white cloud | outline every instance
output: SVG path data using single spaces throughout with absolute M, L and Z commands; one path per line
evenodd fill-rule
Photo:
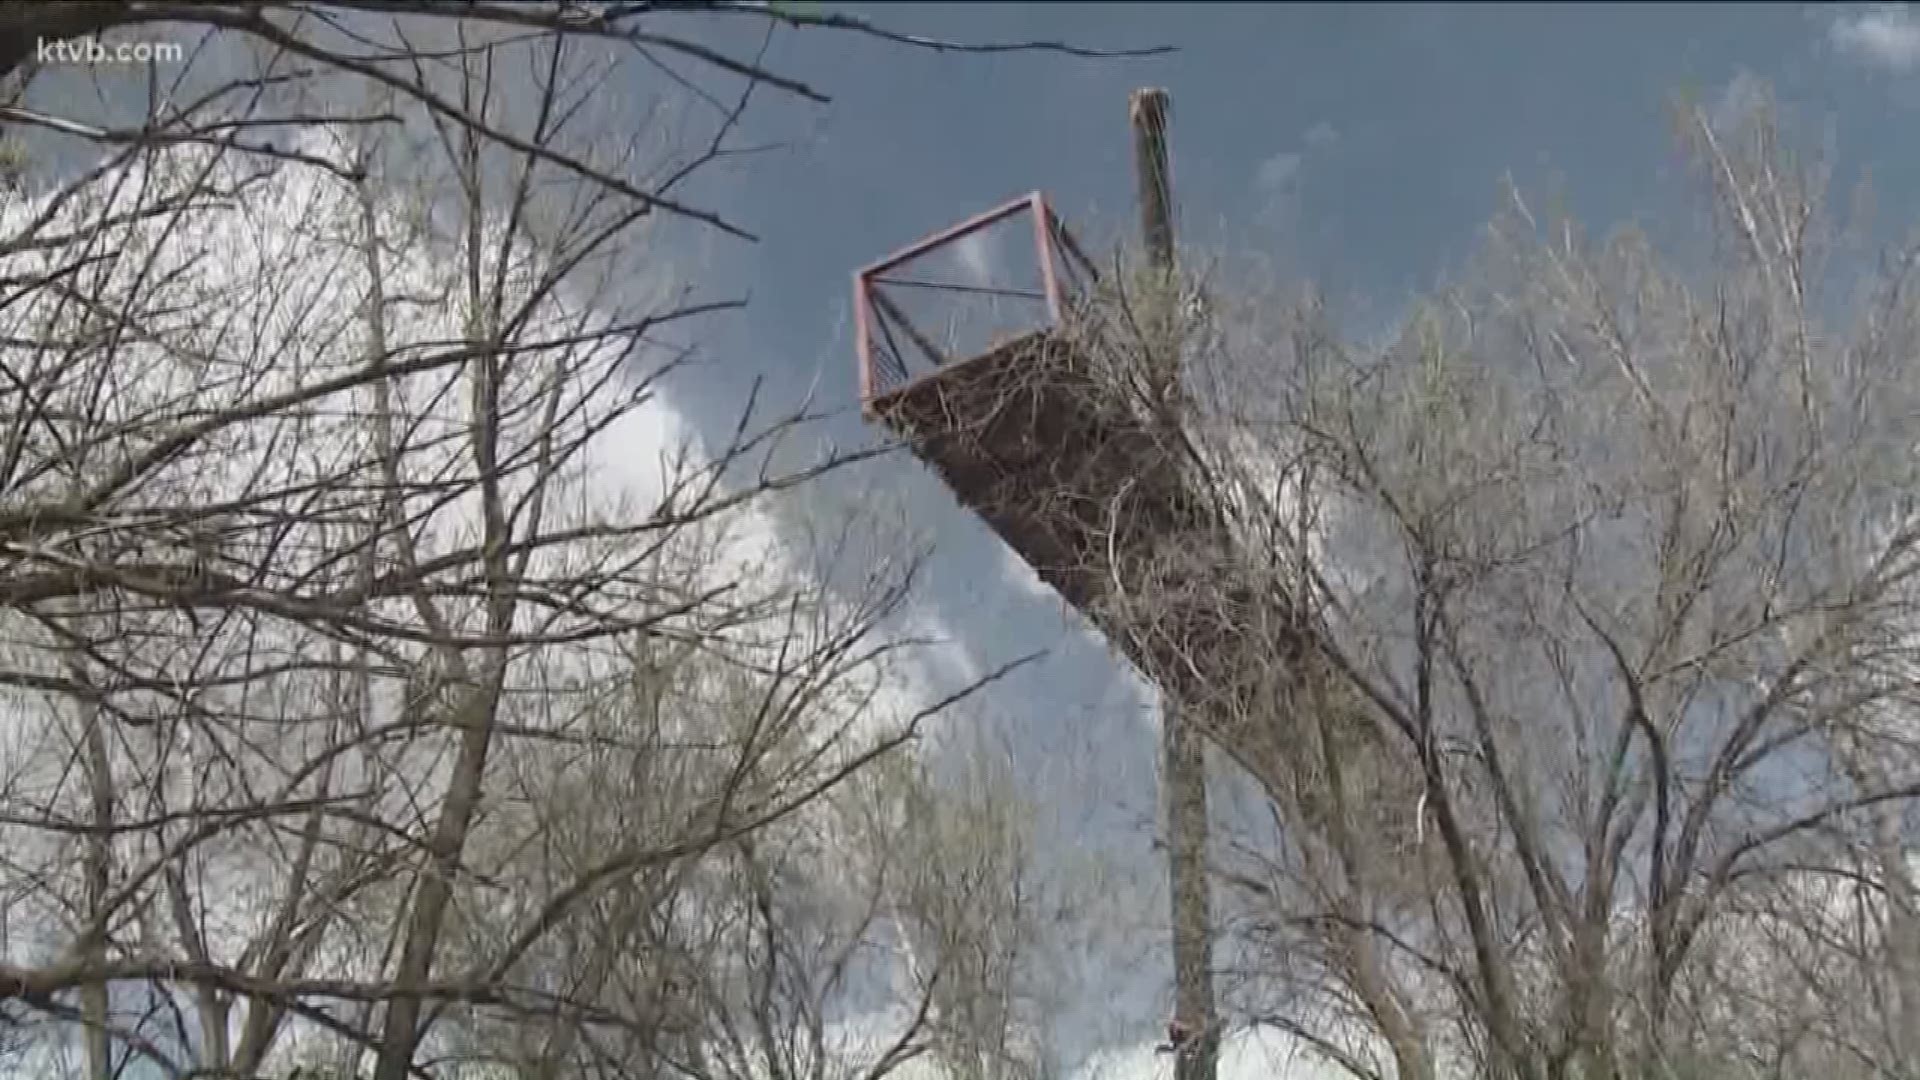
M 1340 132 L 1328 121 L 1320 121 L 1301 134 L 1297 148 L 1280 150 L 1265 158 L 1256 170 L 1252 185 L 1262 198 L 1256 217 L 1261 224 L 1284 232 L 1289 230 L 1298 222 L 1304 172 L 1311 157 L 1329 152 L 1341 138 Z
M 1304 156 L 1299 152 L 1284 151 L 1273 154 L 1262 162 L 1256 174 L 1256 186 L 1266 192 L 1277 192 L 1289 186 L 1298 175 Z
M 1256 172 L 1255 186 L 1264 192 L 1277 193 L 1289 190 L 1297 181 L 1309 154 L 1332 147 L 1341 137 L 1337 127 L 1324 120 L 1315 124 L 1300 136 L 1300 149 L 1278 151 L 1262 161 Z
M 995 276 L 994 261 L 986 233 L 978 231 L 960 238 L 954 245 L 955 255 L 972 285 L 983 287 L 991 285 Z
M 1766 89 L 1762 80 L 1750 71 L 1742 68 L 1730 79 L 1717 98 L 1708 108 L 1708 120 L 1715 129 L 1724 131 L 1734 129 L 1762 108 L 1766 101 Z
M 1828 39 L 1838 52 L 1867 66 L 1903 75 L 1920 67 L 1920 20 L 1908 5 L 1878 5 L 1870 8 L 1859 9 L 1836 16 L 1829 28 Z
M 1346 1074 L 1303 1050 L 1294 1040 L 1266 1028 L 1227 1036 L 1220 1049 L 1217 1065 L 1218 1080 L 1329 1080 Z M 1144 1043 L 1097 1055 L 1083 1064 L 1074 1075 L 1076 1080 L 1155 1080 L 1172 1075 L 1172 1058 L 1155 1052 L 1152 1043 Z
M 1254 178 L 1254 187 L 1260 199 L 1254 217 L 1259 224 L 1286 234 L 1299 219 L 1300 175 L 1304 159 L 1303 153 L 1283 150 L 1270 156 L 1259 165 Z
M 1292 1039 L 1268 1029 L 1232 1033 L 1222 1041 L 1217 1068 L 1218 1080 L 1327 1080 L 1346 1075 L 1305 1050 Z M 1156 1052 L 1152 1040 L 1096 1053 L 1081 1063 L 1069 1074 L 1074 1080 L 1159 1080 L 1172 1074 L 1172 1057 Z M 872 1060 L 896 1035 L 904 1018 L 892 1011 L 858 1017 L 829 1029 L 826 1040 L 836 1060 L 844 1066 Z M 930 1058 L 920 1058 L 895 1075 L 907 1080 L 952 1080 L 952 1074 Z
M 137 253 L 159 248 L 148 298 L 156 309 L 216 314 L 166 330 L 191 350 L 130 341 L 104 373 L 115 381 L 97 410 L 112 419 L 184 400 L 209 410 L 316 383 L 363 362 L 358 207 L 346 189 L 305 170 L 286 168 L 250 185 L 231 204 L 182 226 L 167 216 L 131 223 L 114 234 L 116 247 Z M 170 497 L 222 502 L 240 493 L 342 475 L 341 460 L 368 453 L 373 414 L 355 392 L 333 395 L 323 408 L 264 416 L 241 427 L 241 434 L 166 474 Z M 641 521 L 659 505 L 675 474 L 710 464 L 671 401 L 658 395 L 640 402 L 587 441 L 576 485 L 552 508 L 549 528 L 556 533 L 592 520 Z M 810 569 L 765 507 L 751 504 L 723 515 L 660 557 L 689 560 L 709 583 L 739 582 L 742 608 L 805 580 Z M 0 696 L 0 808 L 64 806 L 70 784 L 42 800 L 34 766 L 62 746 L 67 717 L 46 694 Z M 210 886 L 201 901 L 219 962 L 234 963 L 272 918 L 279 893 L 274 867 L 253 868 L 254 853 L 223 852 L 205 863 Z M 460 441 L 440 434 L 459 430 L 467 397 L 447 390 L 454 376 L 429 371 L 395 378 L 391 392 L 421 419 L 408 458 L 409 475 L 451 475 Z M 161 191 L 175 176 L 193 176 L 203 150 L 186 146 L 108 175 L 98 205 L 76 196 L 48 227 L 60 231 Z M 848 718 L 847 752 L 866 748 L 866 733 L 931 704 L 932 678 L 918 666 L 906 662 L 872 676 L 882 681 L 874 697 Z M 0 957 L 14 964 L 42 962 L 67 943 L 53 887 L 15 899 Z M 629 388 L 582 362 L 560 441 L 626 406 Z M 436 296 L 454 261 L 396 240 L 387 272 L 391 296 Z M 457 304 L 394 304 L 391 346 L 459 340 Z M 472 499 L 418 512 L 420 542 L 426 559 L 470 543 L 479 518 Z M 0 833 L 14 867 L 56 883 L 71 854 L 45 833 L 11 825 Z M 10 342 L 55 332 L 67 316 L 50 289 L 10 305 L 0 324 Z M 340 548 L 324 520 L 303 523 L 274 565 L 289 577 Z M 393 799 L 431 799 L 441 766 L 409 746 L 391 751 L 414 773 L 409 787 L 393 786 Z M 199 805 L 179 788 L 203 783 L 205 753 L 182 738 L 178 772 L 161 780 L 170 803 Z M 260 364 L 259 381 L 216 378 L 194 355 L 245 349 Z M 611 316 L 575 311 L 571 296 L 535 320 L 529 338 L 595 324 Z M 252 636 L 248 648 L 319 649 L 301 627 L 273 623 Z M 603 659 L 596 647 L 570 644 L 543 651 L 541 662 L 592 674 Z M 32 639 L 3 641 L 8 665 L 34 670 L 58 656 Z M 313 968 L 341 978 L 376 977 L 328 941 Z M 21 200 L 0 208 L 0 237 L 17 237 L 47 203 Z M 324 738 L 325 725 L 288 725 L 272 750 L 291 761 L 308 752 L 296 738 Z M 332 708 L 331 698 L 288 676 L 284 710 Z M 596 555 L 585 545 L 555 545 L 532 565 L 543 566 Z M 6 261 L 12 273 L 67 255 L 26 250 Z M 531 380 L 559 360 L 539 352 L 510 370 Z M 109 266 L 118 274 L 147 273 L 143 259 L 129 258 Z M 593 363 L 612 365 L 620 353 L 596 350 Z M 342 771 L 375 767 L 341 754 Z M 532 438 L 515 426 L 502 432 L 503 441 Z M 400 688 L 376 686 L 376 707 Z M 134 288 L 116 277 L 95 288 Z M 15 484 L 15 500 L 41 494 Z M 379 227 L 399 233 L 398 214 Z

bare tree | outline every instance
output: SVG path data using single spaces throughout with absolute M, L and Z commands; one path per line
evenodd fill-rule
M 1095 618 L 1124 637 L 1261 795 L 1271 823 L 1216 844 L 1215 863 L 1234 908 L 1233 987 L 1241 1017 L 1278 1027 L 1355 1077 L 1701 1075 L 1911 1075 L 1914 1005 L 1915 591 L 1912 351 L 1918 322 L 1910 256 L 1890 257 L 1862 303 L 1832 287 L 1860 277 L 1820 215 L 1821 174 L 1790 154 L 1768 114 L 1726 131 L 1691 111 L 1682 125 L 1713 207 L 1713 263 L 1687 274 L 1633 229 L 1594 244 L 1569 221 L 1540 221 L 1517 192 L 1462 282 L 1417 306 L 1384 348 L 1347 343 L 1321 305 L 1224 294 L 1168 298 L 1134 284 L 1109 293 L 1077 321 L 1115 421 L 1152 433 L 1196 504 L 1178 529 L 1114 498 L 1109 528 L 1139 554 Z M 1143 373 L 1158 345 L 1152 311 L 1182 311 L 1183 389 L 1167 396 Z
M 468 77 L 501 44 L 596 49 L 630 69 L 652 69 L 722 115 L 723 132 L 739 117 L 731 95 L 703 85 L 714 77 L 817 103 L 829 101 L 826 92 L 763 65 L 764 47 L 741 51 L 713 40 L 739 24 L 764 27 L 762 39 L 781 27 L 853 34 L 911 49 L 978 54 L 1029 52 L 1085 57 L 1139 57 L 1170 52 L 1168 47 L 1102 50 L 1056 41 L 965 42 L 899 32 L 849 13 L 753 0 L 676 0 L 670 3 L 435 3 L 430 0 L 340 0 L 336 2 L 186 3 L 163 0 L 56 1 L 7 7 L 0 18 L 0 124 L 90 141 L 102 146 L 207 145 L 258 158 L 297 160 L 353 176 L 358 163 L 285 147 L 285 136 L 323 124 L 391 126 L 417 115 L 468 132 L 479 145 L 534 158 L 558 177 L 608 191 L 635 213 L 671 215 L 745 239 L 751 232 L 713 210 L 682 201 L 682 188 L 707 162 L 746 151 L 718 142 L 696 158 L 640 174 L 606 166 L 587 146 L 557 145 L 505 120 L 499 94 L 470 94 Z M 149 99 L 132 124 L 75 114 L 72 100 L 38 101 L 31 92 L 47 49 L 103 39 L 118 43 L 140 34 L 169 39 L 186 59 L 149 70 Z M 367 111 L 353 106 L 376 91 L 394 99 L 392 111 Z
M 449 83 L 462 118 L 428 117 L 417 154 L 343 123 L 309 130 L 267 168 L 226 146 L 139 140 L 56 189 L 8 205 L 5 268 L 4 592 L 12 711 L 1 800 L 10 927 L 0 993 L 44 1033 L 37 1049 L 51 1069 L 67 1032 L 81 1032 L 78 1075 L 109 1077 L 137 1056 L 171 1076 L 255 1076 L 296 1056 L 347 1049 L 385 1080 L 442 1068 L 464 1032 L 511 1020 L 524 1065 L 648 1076 L 690 1045 L 684 976 L 739 942 L 654 939 L 663 908 L 711 920 L 729 901 L 766 895 L 759 838 L 909 736 L 933 708 L 875 715 L 875 683 L 897 645 L 875 635 L 901 598 L 907 575 L 876 573 L 871 595 L 829 599 L 787 574 L 752 574 L 723 532 L 751 519 L 751 504 L 851 459 L 773 475 L 765 457 L 808 417 L 745 415 L 734 440 L 669 472 L 656 491 L 605 490 L 614 436 L 634 434 L 658 380 L 685 350 L 669 336 L 674 323 L 725 307 L 646 280 L 643 205 L 606 183 L 553 187 L 556 148 L 592 138 L 604 168 L 644 169 L 645 131 L 612 146 L 589 105 L 602 67 L 553 34 L 528 42 L 461 43 Z M 492 96 L 492 65 L 527 64 L 537 96 L 508 105 Z M 527 132 L 509 153 L 485 133 L 512 121 Z M 713 852 L 733 852 L 735 869 L 714 880 Z
M 684 195 L 705 166 L 741 152 L 731 139 L 756 90 L 825 96 L 689 31 L 688 24 L 815 27 L 937 50 L 1089 52 L 1057 43 L 964 44 L 895 33 L 850 16 L 755 4 L 15 4 L 0 13 L 0 122 L 7 136 L 0 215 L 0 592 L 10 724 L 0 755 L 1 890 L 0 996 L 39 1071 L 107 1078 L 138 1057 L 169 1076 L 253 1076 L 303 1063 L 388 1080 L 414 1075 L 822 1074 L 822 1010 L 883 919 L 851 900 L 796 912 L 790 877 L 830 866 L 829 796 L 949 703 L 882 708 L 897 642 L 879 635 L 903 597 L 912 567 L 869 568 L 867 593 L 835 592 L 732 536 L 769 499 L 851 459 L 774 472 L 774 451 L 812 419 L 744 405 L 739 429 L 698 454 L 663 457 L 659 483 L 622 482 L 615 440 L 646 434 L 655 386 L 689 351 L 684 322 L 736 306 L 679 288 L 644 241 L 662 216 L 744 237 L 747 230 Z M 152 65 L 96 113 L 78 112 L 37 58 L 45 43 L 137 34 L 186 44 L 188 63 Z M 678 145 L 604 89 L 640 64 L 712 107 L 706 128 Z M 932 981 L 915 990 L 900 1043 L 862 1066 L 875 1078 L 921 1051 Z M 857 896 L 898 887 L 876 868 Z

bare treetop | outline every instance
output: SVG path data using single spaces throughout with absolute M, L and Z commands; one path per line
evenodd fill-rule
M 507 46 L 527 46 L 546 38 L 603 46 L 616 61 L 629 56 L 690 87 L 689 74 L 717 74 L 745 82 L 737 106 L 699 92 L 725 114 L 724 135 L 757 86 L 820 103 L 830 100 L 826 92 L 765 66 L 761 51 L 735 53 L 670 28 L 662 19 L 695 16 L 759 21 L 772 33 L 778 26 L 853 34 L 912 49 L 975 54 L 1034 53 L 1113 58 L 1148 57 L 1172 51 L 1167 47 L 1103 50 L 1056 41 L 967 42 L 900 32 L 861 17 L 797 4 L 712 2 L 636 3 L 432 3 L 425 0 L 344 0 L 326 3 L 211 4 L 120 0 L 56 1 L 0 9 L 0 86 L 16 84 L 11 100 L 0 95 L 0 122 L 36 127 L 109 145 L 188 142 L 224 146 L 271 157 L 285 155 L 266 135 L 276 128 L 401 120 L 391 112 L 375 120 L 340 104 L 374 91 L 439 123 L 451 123 L 476 133 L 491 147 L 539 158 L 586 182 L 606 187 L 641 207 L 686 218 L 748 240 L 753 235 L 719 213 L 680 202 L 675 193 L 703 165 L 727 153 L 723 146 L 659 179 L 628 176 L 498 119 L 461 91 L 462 55 L 492 55 Z M 202 93 L 192 105 L 174 101 L 134 127 L 115 129 L 74 121 L 56 107 L 30 107 L 17 92 L 30 82 L 44 44 L 138 30 L 161 32 L 195 37 L 188 51 L 197 63 L 202 52 L 244 45 L 254 50 L 259 66 Z M 246 100 L 286 102 L 277 119 L 271 111 L 237 127 L 217 115 L 225 107 Z M 163 81 L 181 82 L 184 72 L 156 71 Z M 341 160 L 334 167 L 351 176 L 360 166 Z M 301 102 L 305 88 L 318 88 L 318 101 Z

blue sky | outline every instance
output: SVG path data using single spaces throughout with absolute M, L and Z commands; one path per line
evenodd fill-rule
M 1886 194 L 1920 181 L 1920 159 L 1891 145 L 1912 118 L 1915 21 L 1901 9 L 1805 9 L 1790 5 L 1486 5 L 1482 6 L 1030 5 L 875 5 L 862 12 L 891 26 L 964 39 L 1060 38 L 1101 45 L 1177 44 L 1174 57 L 1108 62 L 1043 55 L 935 56 L 826 32 L 783 33 L 769 60 L 835 96 L 831 105 L 763 109 L 757 135 L 793 141 L 791 151 L 762 158 L 727 201 L 765 240 L 743 258 L 759 304 L 755 324 L 781 336 L 782 362 L 801 365 L 834 348 L 847 270 L 945 221 L 1032 187 L 1044 187 L 1071 221 L 1098 235 L 1126 225 L 1132 203 L 1124 100 L 1134 85 L 1161 84 L 1173 91 L 1175 171 L 1187 242 L 1257 249 L 1384 302 L 1431 281 L 1435 271 L 1466 253 L 1508 170 L 1530 189 L 1559 176 L 1578 211 L 1595 221 L 1617 220 L 1674 195 L 1667 104 L 1683 91 L 1711 104 L 1755 78 L 1768 82 L 1819 138 L 1830 121 L 1850 172 L 1870 162 Z
M 763 237 L 757 245 L 718 239 L 705 246 L 701 277 L 708 287 L 751 294 L 747 317 L 712 329 L 708 369 L 682 389 L 684 407 L 697 416 L 728 414 L 749 377 L 794 395 L 814 386 L 820 404 L 851 405 L 854 393 L 847 277 L 854 268 L 945 224 L 1031 188 L 1042 188 L 1083 237 L 1123 236 L 1133 223 L 1126 98 L 1131 87 L 1160 84 L 1172 91 L 1174 176 L 1184 243 L 1309 273 L 1354 308 L 1383 319 L 1469 254 L 1509 172 L 1532 197 L 1554 192 L 1594 228 L 1633 219 L 1659 230 L 1689 210 L 1696 192 L 1680 167 L 1668 111 L 1679 94 L 1730 111 L 1769 85 L 1806 143 L 1836 148 L 1834 190 L 1844 195 L 1870 175 L 1882 228 L 1911 221 L 1920 196 L 1920 147 L 1910 133 L 1920 114 L 1920 15 L 1903 8 L 1805 8 L 1793 5 L 898 5 L 849 8 L 896 29 L 971 40 L 1059 38 L 1097 46 L 1177 45 L 1177 55 L 1145 60 L 1088 60 L 1043 54 L 937 55 L 817 30 L 777 36 L 768 62 L 834 95 L 826 107 L 779 101 L 757 113 L 750 138 L 788 142 L 730 176 L 707 198 Z M 851 441 L 862 429 L 851 415 L 843 431 Z
M 1173 95 L 1172 156 L 1183 243 L 1312 275 L 1364 321 L 1379 324 L 1470 254 L 1509 173 L 1534 200 L 1554 194 L 1593 228 L 1636 219 L 1664 237 L 1699 202 L 1678 155 L 1669 112 L 1678 95 L 1733 113 L 1768 85 L 1809 149 L 1833 148 L 1834 190 L 1844 196 L 1870 175 L 1883 237 L 1894 238 L 1920 207 L 1920 14 L 1903 7 L 1808 8 L 1792 5 L 896 5 L 848 8 L 895 29 L 967 40 L 1058 39 L 1105 47 L 1177 45 L 1172 57 L 1095 61 L 1048 54 L 937 55 L 850 35 L 813 31 L 776 34 L 767 63 L 833 96 L 824 107 L 766 95 L 744 139 L 785 144 L 734 169 L 700 194 L 762 237 L 756 245 L 708 236 L 691 248 L 690 270 L 707 290 L 751 295 L 748 313 L 703 327 L 706 361 L 674 385 L 675 405 L 700 428 L 732 423 L 748 382 L 763 379 L 766 396 L 843 410 L 830 432 L 843 445 L 874 437 L 857 415 L 849 311 L 850 271 L 928 232 L 1029 189 L 1042 188 L 1083 238 L 1112 240 L 1133 228 L 1127 92 L 1138 85 L 1164 85 Z M 995 700 L 1043 718 L 1138 708 L 1098 642 L 1072 639 L 1057 600 L 1031 586 L 988 532 L 956 507 L 930 475 L 905 461 L 878 476 L 940 547 L 923 598 L 937 622 L 955 632 L 970 671 L 1040 646 L 1060 654 L 1013 680 Z M 714 39 L 751 55 L 761 31 L 742 20 Z M 1023 737 L 1043 739 L 1050 725 L 1019 720 Z M 828 484 L 816 496 L 825 503 L 846 490 Z
M 1680 95 L 1731 116 L 1769 86 L 1807 149 L 1832 152 L 1833 190 L 1844 196 L 1870 176 L 1883 238 L 1899 238 L 1920 207 L 1920 13 L 1905 8 L 1774 5 L 1395 5 L 971 4 L 847 7 L 893 29 L 966 40 L 1059 39 L 1101 47 L 1178 46 L 1177 55 L 1145 60 L 1087 60 L 1047 54 L 938 55 L 818 30 L 776 35 L 767 62 L 833 96 L 825 107 L 769 97 L 750 122 L 748 140 L 785 143 L 709 184 L 703 196 L 762 237 L 757 245 L 710 238 L 692 248 L 704 287 L 752 296 L 749 313 L 706 333 L 707 361 L 674 386 L 674 405 L 699 428 L 732 423 L 748 381 L 761 378 L 770 397 L 842 409 L 830 432 L 843 445 L 873 438 L 856 413 L 848 294 L 851 270 L 935 229 L 1033 188 L 1043 189 L 1083 238 L 1124 237 L 1133 224 L 1127 92 L 1145 84 L 1171 90 L 1174 179 L 1183 243 L 1313 276 L 1364 323 L 1379 324 L 1469 255 L 1509 173 L 1530 196 L 1556 196 L 1594 229 L 1635 219 L 1665 237 L 1696 202 L 1676 149 L 1670 109 Z M 1051 657 L 999 687 L 976 719 L 1001 731 L 1036 779 L 1062 795 L 1056 827 L 1118 846 L 1145 887 L 1159 874 L 1149 850 L 1153 748 L 1149 704 L 1125 674 L 923 469 L 903 461 L 818 488 L 823 505 L 874 482 L 897 495 L 914 527 L 938 542 L 921 597 L 927 619 L 955 638 L 943 655 L 957 678 L 1038 647 Z M 1095 1042 L 1147 1031 L 1164 1008 L 1165 961 L 1149 909 L 1106 959 Z M 714 38 L 750 53 L 759 36 L 743 23 Z

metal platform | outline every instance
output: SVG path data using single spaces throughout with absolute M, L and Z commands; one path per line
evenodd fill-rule
M 1219 564 L 1193 557 L 1197 546 L 1225 540 L 1183 482 L 1177 456 L 1098 378 L 1099 336 L 1075 319 L 1099 275 L 1036 192 L 950 228 L 855 274 L 855 305 L 863 408 L 938 472 L 962 504 L 976 512 L 1049 584 L 1105 634 L 1143 673 L 1191 704 L 1227 690 L 1204 661 L 1249 616 L 1251 597 L 1179 578 Z M 987 347 L 969 352 L 937 343 L 889 289 L 952 287 L 906 270 L 986 229 L 1032 219 L 1031 251 L 1038 264 L 1037 289 L 1010 283 L 960 283 L 962 294 L 1024 297 L 1034 309 L 1029 323 L 1009 334 L 1005 319 L 995 322 Z M 1120 615 L 1128 594 L 1152 593 L 1156 607 L 1151 621 Z

